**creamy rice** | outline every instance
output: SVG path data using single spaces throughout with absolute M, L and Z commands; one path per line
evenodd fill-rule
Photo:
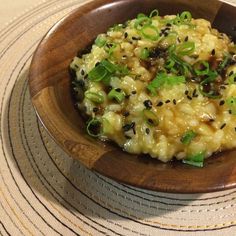
M 74 58 L 70 66 L 75 76 L 73 83 L 78 100 L 78 108 L 91 118 L 88 123 L 88 131 L 90 135 L 95 136 L 103 140 L 111 140 L 115 142 L 127 152 L 138 154 L 142 153 L 147 154 L 164 162 L 170 161 L 174 158 L 185 159 L 187 163 L 192 164 L 201 163 L 197 166 L 202 166 L 202 159 L 210 156 L 216 152 L 236 147 L 236 79 L 236 49 L 235 45 L 228 36 L 212 28 L 210 22 L 204 19 L 193 19 L 188 11 L 176 16 L 170 15 L 162 17 L 156 15 L 157 11 L 153 11 L 149 17 L 139 13 L 137 18 L 115 26 L 109 29 L 107 33 L 100 34 L 92 46 L 91 52 Z

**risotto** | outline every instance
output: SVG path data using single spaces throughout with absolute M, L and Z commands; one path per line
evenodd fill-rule
M 193 19 L 190 12 L 186 11 L 176 15 L 159 16 L 158 11 L 154 9 L 149 16 L 141 13 L 136 18 L 109 28 L 106 33 L 98 35 L 90 51 L 84 52 L 73 59 L 70 66 L 73 76 L 73 88 L 76 96 L 78 109 L 87 116 L 87 131 L 89 135 L 102 140 L 112 140 L 129 153 L 140 154 L 147 154 L 164 162 L 170 161 L 174 158 L 181 160 L 185 163 L 201 167 L 205 158 L 210 157 L 213 153 L 236 147 L 236 46 L 228 36 L 211 27 L 211 23 L 204 19 Z

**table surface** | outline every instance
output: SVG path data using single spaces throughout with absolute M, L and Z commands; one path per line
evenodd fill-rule
M 31 104 L 27 83 L 28 71 L 33 52 L 42 37 L 53 24 L 84 2 L 83 0 L 47 0 L 43 1 L 29 0 L 22 0 L 12 1 L 0 0 L 0 110 L 0 231 L 0 235 L 119 235 L 139 235 L 186 236 L 212 236 L 236 236 L 236 189 L 206 194 L 168 194 L 143 190 L 120 184 L 90 171 L 66 155 L 53 141 L 38 121 Z M 227 1 L 236 5 L 236 0 Z

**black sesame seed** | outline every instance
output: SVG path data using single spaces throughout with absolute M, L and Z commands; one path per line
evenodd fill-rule
M 221 85 L 220 87 L 221 89 L 225 89 L 227 88 L 223 85 Z
M 211 55 L 214 56 L 215 54 L 215 50 L 214 48 L 211 52 Z
M 148 109 L 151 109 L 152 108 L 152 104 L 151 100 L 146 100 L 143 102 L 144 106 Z
M 150 129 L 148 128 L 146 128 L 145 132 L 147 133 L 145 134 L 149 134 L 150 133 Z
M 135 124 L 133 121 L 132 123 L 124 125 L 122 128 L 124 131 L 125 132 L 129 131 L 129 130 L 134 128 Z
M 131 139 L 131 137 L 127 135 L 125 135 L 125 138 L 130 139 Z
M 188 95 L 189 91 L 187 89 L 185 92 L 185 95 Z
M 125 97 L 127 100 L 130 96 L 131 95 L 125 95 Z
M 95 65 L 96 68 L 100 63 L 101 62 L 97 62 Z
M 236 76 L 234 79 L 234 82 L 236 82 Z
M 168 32 L 164 32 L 164 36 L 167 37 L 168 36 Z
M 219 104 L 221 106 L 225 104 L 225 101 L 223 100 L 221 100 Z
M 128 116 L 131 114 L 127 111 L 126 110 L 123 114 L 123 116 L 127 117 Z
M 232 71 L 231 71 L 228 76 L 232 76 L 234 72 Z
M 74 64 L 74 67 L 78 69 L 80 67 L 76 64 Z
M 209 119 L 209 122 L 214 122 L 216 120 L 212 119 Z
M 152 119 L 148 119 L 148 121 L 150 124 L 154 124 L 153 120 Z
M 81 72 L 82 77 L 85 73 L 83 69 L 82 68 Z
M 166 100 L 165 102 L 166 104 L 172 102 L 170 100 Z
M 169 23 L 166 24 L 167 27 L 171 27 L 171 24 Z
M 121 89 L 120 88 L 116 88 L 115 91 L 120 92 L 121 92 Z
M 226 123 L 225 123 L 221 125 L 220 129 L 223 129 L 226 125 Z
M 232 114 L 232 110 L 227 111 L 230 113 L 228 114 Z
M 192 97 L 188 95 L 187 98 L 190 100 L 192 100 Z
M 133 91 L 130 93 L 135 94 L 137 93 L 137 91 Z
M 177 37 L 177 40 L 180 44 L 181 42 L 181 41 L 179 37 Z
M 99 111 L 100 110 L 96 107 L 94 107 L 93 109 L 93 113 L 94 111 L 95 113 Z
M 192 95 L 194 98 L 196 95 L 197 90 L 195 88 Z
M 176 105 L 176 99 L 173 99 L 173 104 Z
M 142 38 L 138 37 L 134 37 L 133 35 L 132 40 L 140 40 Z
M 184 40 L 186 43 L 188 41 L 189 37 L 187 35 Z
M 126 31 L 124 34 L 125 39 L 126 38 L 128 37 L 128 33 Z
M 157 103 L 157 106 L 162 106 L 163 104 L 163 102 L 161 101 Z
M 235 130 L 236 133 L 236 127 L 234 128 Z

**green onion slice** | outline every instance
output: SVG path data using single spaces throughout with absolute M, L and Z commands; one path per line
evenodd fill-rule
M 149 16 L 151 18 L 159 15 L 159 11 L 156 9 L 152 11 Z
M 104 50 L 110 55 L 112 55 L 117 46 L 117 44 L 115 43 L 106 43 L 104 47 Z
M 215 81 L 218 75 L 219 74 L 215 71 L 210 71 L 209 70 L 208 77 L 202 81 L 199 85 L 199 90 L 202 95 L 213 99 L 217 99 L 222 97 L 222 95 L 213 90 L 211 90 L 208 92 L 204 91 L 204 86 L 208 84 L 210 84 Z
M 95 103 L 96 103 L 100 104 L 104 102 L 104 96 L 98 93 L 87 91 L 85 93 L 85 97 L 91 101 Z
M 119 103 L 120 103 L 125 99 L 125 95 L 123 91 L 118 92 L 116 89 L 112 89 L 108 94 L 108 98 L 112 100 L 113 99 L 114 99 Z
M 204 61 L 202 60 L 197 62 L 193 65 L 194 71 L 196 74 L 197 75 L 201 75 L 199 76 L 203 75 L 207 75 L 209 72 L 209 63 L 206 61 Z
M 109 61 L 107 60 L 103 60 L 100 62 L 101 64 L 102 65 L 111 73 L 113 73 L 117 70 L 117 66 Z
M 88 78 L 92 81 L 96 82 L 100 81 L 107 76 L 108 72 L 106 68 L 103 65 L 99 64 L 99 65 L 93 68 L 88 74 Z
M 153 126 L 157 126 L 159 124 L 159 120 L 155 113 L 152 111 L 148 109 L 144 109 L 143 112 L 143 114 L 144 118 L 149 125 Z
M 143 26 L 147 25 L 151 25 L 152 21 L 149 17 L 145 16 L 141 16 L 139 17 L 135 20 L 134 27 L 135 29 L 140 30 Z
M 159 39 L 159 32 L 155 26 L 151 25 L 144 25 L 141 29 L 141 33 L 143 36 L 144 37 L 150 40 L 155 41 Z
M 102 47 L 106 44 L 107 41 L 105 37 L 101 36 L 98 36 L 95 41 L 95 44 L 99 47 L 101 48 Z
M 223 61 L 220 63 L 217 69 L 217 70 L 219 73 L 222 72 L 223 69 L 225 68 L 229 61 L 231 57 L 230 54 L 225 54 Z
M 230 84 L 235 84 L 236 82 L 236 73 L 234 73 L 228 77 L 227 82 Z
M 112 126 L 108 119 L 104 118 L 102 118 L 102 130 L 103 134 L 111 134 L 113 130 Z
M 230 97 L 226 99 L 226 104 L 229 108 L 234 116 L 235 114 L 236 116 L 236 97 Z
M 191 22 L 192 16 L 190 12 L 189 11 L 185 11 L 180 14 L 180 18 L 182 22 L 189 22 L 187 23 Z
M 183 56 L 186 55 L 190 55 L 194 52 L 195 48 L 195 43 L 193 42 L 184 42 L 184 43 L 177 45 L 176 49 L 176 53 L 179 55 Z
M 95 118 L 91 119 L 87 124 L 87 125 L 86 129 L 88 134 L 93 137 L 99 137 L 101 134 L 101 123 L 99 119 Z
M 185 133 L 184 134 L 180 140 L 183 144 L 188 145 L 192 142 L 191 141 L 198 135 L 192 130 L 190 130 Z
M 137 19 L 144 18 L 142 17 L 147 17 L 144 13 L 140 13 L 137 15 Z
M 194 155 L 192 155 L 183 160 L 183 163 L 198 167 L 203 167 L 204 162 L 205 152 L 200 152 Z
M 149 50 L 147 48 L 143 48 L 142 50 L 141 48 L 140 57 L 143 61 L 144 60 L 148 58 L 150 53 L 149 54 Z

